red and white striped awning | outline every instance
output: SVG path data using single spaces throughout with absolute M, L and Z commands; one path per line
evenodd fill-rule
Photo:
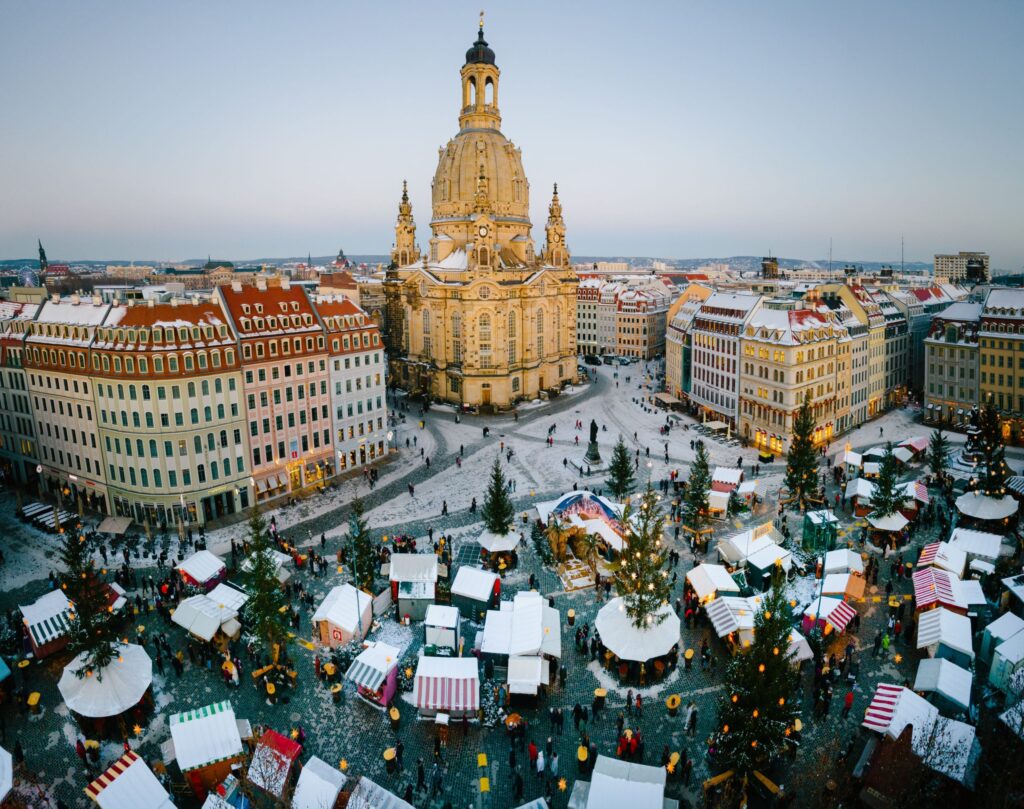
M 919 568 L 934 564 L 936 558 L 940 547 L 940 543 L 936 542 L 925 546 L 922 550 L 917 564 Z
M 827 622 L 833 626 L 834 630 L 838 633 L 842 633 L 856 614 L 855 608 L 843 601 L 839 601 L 826 618 Z
M 929 607 L 937 603 L 955 609 L 964 609 L 966 605 L 959 598 L 957 586 L 960 580 L 948 572 L 934 567 L 925 567 L 914 572 L 913 581 L 916 607 L 918 610 Z
M 926 505 L 930 503 L 930 496 L 926 484 L 920 481 L 916 481 L 914 484 L 915 499 L 919 502 Z
M 173 809 L 174 805 L 166 791 L 146 764 L 133 750 L 124 754 L 105 771 L 85 788 L 85 793 L 103 809 Z
M 470 712 L 478 710 L 480 705 L 478 664 L 476 658 L 438 658 L 422 657 L 419 662 L 415 678 L 415 695 L 417 708 L 445 712 Z
M 861 725 L 870 729 L 883 733 L 887 732 L 891 724 L 892 719 L 895 713 L 897 703 L 904 690 L 903 686 L 881 683 L 877 687 L 871 702 L 865 712 L 865 718 Z

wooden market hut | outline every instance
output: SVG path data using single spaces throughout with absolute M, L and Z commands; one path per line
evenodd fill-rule
M 245 751 L 238 721 L 230 702 L 226 700 L 186 712 L 175 714 L 170 717 L 171 749 L 167 752 L 175 758 L 181 771 L 196 797 L 202 800 L 244 761 Z

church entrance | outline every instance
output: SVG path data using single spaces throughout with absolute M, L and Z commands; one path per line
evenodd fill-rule
M 481 403 L 484 405 L 491 405 L 491 389 L 489 383 L 483 383 L 481 391 Z

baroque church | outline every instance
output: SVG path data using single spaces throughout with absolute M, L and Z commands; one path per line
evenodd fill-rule
M 461 70 L 459 131 L 440 151 L 432 186 L 431 236 L 427 253 L 422 253 L 415 239 L 416 226 L 404 182 L 391 261 L 384 283 L 387 312 L 387 344 L 392 383 L 410 391 L 457 404 L 506 408 L 576 380 L 576 292 L 579 281 L 571 267 L 557 185 L 550 204 L 543 252 L 536 254 L 529 214 L 529 187 L 519 150 L 502 134 L 498 100 L 500 70 L 483 34 L 483 22 Z

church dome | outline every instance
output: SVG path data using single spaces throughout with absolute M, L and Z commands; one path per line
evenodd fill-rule
M 495 54 L 483 37 L 483 29 L 480 27 L 477 40 L 466 53 L 466 64 L 482 64 L 495 65 Z

